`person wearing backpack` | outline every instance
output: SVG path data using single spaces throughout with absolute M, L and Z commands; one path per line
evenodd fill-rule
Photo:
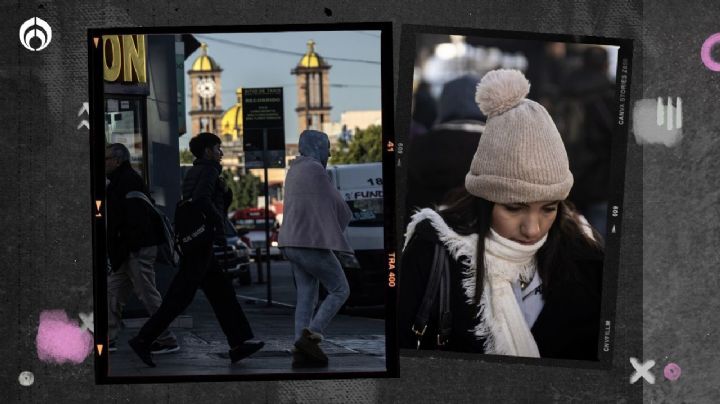
M 131 167 L 129 150 L 123 144 L 115 143 L 108 146 L 105 153 L 105 162 L 106 174 L 109 181 L 106 193 L 108 255 L 110 263 L 110 272 L 107 279 L 109 351 L 115 352 L 123 307 L 129 295 L 133 291 L 150 315 L 155 314 L 162 302 L 162 296 L 156 288 L 154 266 L 159 245 L 165 241 L 162 224 L 152 205 L 138 198 L 128 198 L 128 194 L 139 193 L 152 201 L 141 176 Z M 150 346 L 151 352 L 158 354 L 174 352 L 180 350 L 175 335 L 167 329 L 163 329 Z
M 175 229 L 181 251 L 180 268 L 169 288 L 161 307 L 143 326 L 136 337 L 129 341 L 130 346 L 146 365 L 155 367 L 151 354 L 151 342 L 179 315 L 191 304 L 198 288 L 202 288 L 210 303 L 230 347 L 229 354 L 232 364 L 258 351 L 264 346 L 264 342 L 250 342 L 254 337 L 251 327 L 238 301 L 231 281 L 224 276 L 214 255 L 213 244 L 223 246 L 227 243 L 224 229 L 225 213 L 229 204 L 231 192 L 221 175 L 222 167 L 220 163 L 223 155 L 220 138 L 213 134 L 204 132 L 197 135 L 189 142 L 190 149 L 196 159 L 184 178 L 182 186 L 182 200 L 178 205 L 175 216 Z M 196 231 L 186 233 L 184 228 L 193 227 L 200 220 Z

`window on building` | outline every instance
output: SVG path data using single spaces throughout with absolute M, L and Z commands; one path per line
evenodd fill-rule
M 106 144 L 116 143 L 120 143 L 126 146 L 130 153 L 130 160 L 131 166 L 145 179 L 145 165 L 144 144 L 145 140 L 143 135 L 144 129 L 144 97 L 120 96 L 110 96 L 105 99 L 105 138 Z

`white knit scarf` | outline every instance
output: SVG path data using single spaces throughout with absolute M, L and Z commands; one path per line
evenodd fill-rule
M 491 229 L 489 234 L 485 239 L 485 274 L 483 284 L 483 292 L 480 301 L 478 314 L 480 321 L 473 331 L 476 335 L 485 337 L 485 353 L 529 357 L 539 357 L 538 348 L 520 308 L 511 285 L 521 277 L 529 281 L 536 274 L 536 253 L 545 243 L 547 235 L 533 245 L 524 245 L 504 238 Z M 463 284 L 469 301 L 474 298 L 475 287 L 469 289 L 467 284 L 476 282 L 473 270 L 473 276 L 464 278 Z
M 535 254 L 545 243 L 547 236 L 534 245 L 525 245 L 503 238 L 491 229 L 490 233 L 485 240 L 485 273 L 483 284 L 483 292 L 478 305 L 478 323 L 471 331 L 479 338 L 484 338 L 484 351 L 489 354 L 508 355 L 530 357 L 539 357 L 539 351 L 512 289 L 512 284 L 522 275 L 525 280 L 531 280 L 536 271 L 536 263 Z M 431 209 L 424 208 L 414 214 L 406 232 L 405 247 L 409 241 L 417 224 L 428 218 L 437 232 L 439 238 L 453 257 L 463 265 L 463 285 L 468 304 L 474 304 L 476 290 L 477 234 L 465 236 L 458 234 L 443 221 L 439 214 Z

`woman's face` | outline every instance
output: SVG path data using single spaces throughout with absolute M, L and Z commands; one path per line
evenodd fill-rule
M 492 221 L 491 226 L 494 231 L 504 238 L 523 244 L 528 245 L 535 244 L 548 233 L 557 216 L 559 201 L 546 201 L 542 202 L 499 204 L 494 204 L 492 212 Z

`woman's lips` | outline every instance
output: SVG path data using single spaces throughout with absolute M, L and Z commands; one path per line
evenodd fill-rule
M 536 241 L 538 240 L 532 241 L 526 241 L 515 239 L 511 239 L 514 241 L 521 244 L 526 245 L 532 245 L 538 242 Z

